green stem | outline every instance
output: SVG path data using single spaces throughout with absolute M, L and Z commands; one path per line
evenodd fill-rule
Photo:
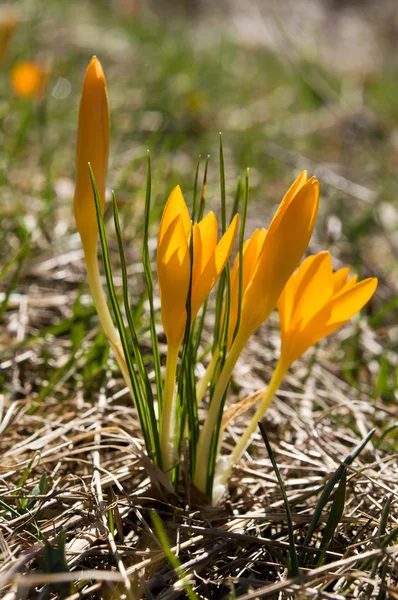
M 268 388 L 264 393 L 263 397 L 255 413 L 229 458 L 228 464 L 221 478 L 221 484 L 226 485 L 233 466 L 239 459 L 246 448 L 253 434 L 256 430 L 265 413 L 269 407 L 275 394 L 280 386 L 288 367 L 287 367 L 279 361 L 274 372 Z
M 161 437 L 160 441 L 163 470 L 166 471 L 172 467 L 175 461 L 174 450 L 174 424 L 175 390 L 175 384 L 179 345 L 169 347 L 166 360 L 166 366 L 165 383 L 163 393 L 163 405 L 161 427 Z
M 204 375 L 198 383 L 196 387 L 196 393 L 197 403 L 199 404 L 204 397 L 206 393 L 207 388 L 213 376 L 214 372 L 219 357 L 219 353 L 217 350 L 213 355 Z
M 213 433 L 217 424 L 222 403 L 225 391 L 227 387 L 234 367 L 247 340 L 241 336 L 238 335 L 235 340 L 226 359 L 224 366 L 217 381 L 210 404 L 208 414 L 199 438 L 197 456 L 201 458 L 197 462 L 194 483 L 197 488 L 204 493 L 206 493 L 206 485 L 210 450 Z

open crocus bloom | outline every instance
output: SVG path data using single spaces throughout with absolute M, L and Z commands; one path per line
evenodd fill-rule
M 316 255 L 308 257 L 291 277 L 285 287 L 279 299 L 278 306 L 282 341 L 281 362 L 287 368 L 309 348 L 320 340 L 336 330 L 354 316 L 369 300 L 375 292 L 377 285 L 377 278 L 369 278 L 357 283 L 357 276 L 348 279 L 349 268 L 345 267 L 333 273 L 331 255 L 327 252 L 321 252 Z
M 303 354 L 308 348 L 340 327 L 355 315 L 371 298 L 377 287 L 377 278 L 370 278 L 358 283 L 356 275 L 348 280 L 349 268 L 345 267 L 333 273 L 331 258 L 329 252 L 322 252 L 306 259 L 288 281 L 278 301 L 282 344 L 281 355 L 271 380 L 252 419 L 244 431 L 225 465 L 220 463 L 219 470 L 220 493 L 222 493 L 222 486 L 226 484 L 233 465 L 239 459 L 268 408 L 284 377 L 291 364 Z
M 191 271 L 189 246 L 191 231 L 191 219 L 180 188 L 178 185 L 172 192 L 165 206 L 160 226 L 158 239 L 157 268 L 161 299 L 162 324 L 169 344 L 180 344 L 185 330 L 187 314 L 186 307 Z M 235 216 L 227 230 L 217 244 L 218 227 L 216 218 L 213 212 L 209 212 L 199 223 L 194 224 L 192 228 L 193 240 L 193 253 L 191 299 L 191 316 L 193 320 L 212 289 L 228 260 L 235 242 L 238 228 L 238 215 Z

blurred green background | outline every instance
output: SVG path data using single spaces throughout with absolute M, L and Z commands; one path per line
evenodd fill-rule
M 266 226 L 278 201 L 299 171 L 305 168 L 321 182 L 321 208 L 310 250 L 330 249 L 337 267 L 348 263 L 362 276 L 378 276 L 382 283 L 367 312 L 384 311 L 374 323 L 390 326 L 380 332 L 387 346 L 395 350 L 397 333 L 394 316 L 398 276 L 398 208 L 396 186 L 398 155 L 398 63 L 396 50 L 397 10 L 395 2 L 270 1 L 224 2 L 146 2 L 137 0 L 19 1 L 1 4 L 1 20 L 11 13 L 19 18 L 1 65 L 0 130 L 0 260 L 3 266 L 14 261 L 1 285 L 7 329 L 1 340 L 3 348 L 18 340 L 19 307 L 13 315 L 12 294 L 27 291 L 38 294 L 72 292 L 73 301 L 85 279 L 80 243 L 72 218 L 74 162 L 78 106 L 85 69 L 93 53 L 101 59 L 107 79 L 110 100 L 112 141 L 108 181 L 109 190 L 114 189 L 120 204 L 131 265 L 136 265 L 144 195 L 146 149 L 152 152 L 154 222 L 173 186 L 179 182 L 190 205 L 198 155 L 202 156 L 200 180 L 206 155 L 210 155 L 207 201 L 216 212 L 219 205 L 218 132 L 223 132 L 228 200 L 232 205 L 237 179 L 250 166 L 249 233 L 255 226 Z M 44 100 L 20 98 L 12 92 L 10 73 L 19 60 L 33 62 L 48 70 L 49 76 Z M 20 337 L 68 316 L 68 301 L 63 305 L 43 314 Z

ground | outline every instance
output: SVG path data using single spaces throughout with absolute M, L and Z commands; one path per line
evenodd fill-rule
M 172 546 L 198 598 L 397 598 L 397 586 L 397 367 L 398 207 L 395 182 L 398 161 L 397 112 L 398 68 L 395 44 L 397 13 L 394 3 L 285 2 L 226 3 L 218 11 L 206 5 L 175 13 L 135 2 L 62 2 L 32 0 L 11 3 L 21 18 L 1 66 L 0 133 L 0 320 L 0 466 L 1 586 L 4 598 L 118 598 L 127 596 L 163 599 L 185 597 L 182 584 L 153 532 L 151 511 L 157 509 Z M 223 134 L 228 205 L 232 205 L 238 177 L 250 166 L 250 193 L 247 230 L 267 226 L 285 190 L 302 168 L 317 176 L 321 185 L 320 211 L 309 251 L 330 250 L 336 268 L 347 264 L 361 277 L 379 277 L 378 291 L 361 315 L 300 359 L 291 371 L 263 421 L 292 511 L 295 543 L 301 567 L 299 576 L 292 576 L 286 513 L 281 489 L 259 433 L 233 473 L 227 495 L 217 507 L 206 506 L 189 488 L 171 497 L 145 456 L 136 413 L 98 323 L 88 289 L 80 240 L 72 216 L 77 111 L 85 68 L 93 53 L 100 58 L 108 80 L 112 134 L 108 183 L 119 203 L 134 304 L 143 347 L 151 342 L 141 303 L 143 282 L 140 260 L 148 148 L 152 156 L 151 250 L 155 249 L 158 218 L 169 192 L 178 182 L 191 205 L 195 167 L 201 154 L 200 182 L 206 156 L 210 154 L 207 205 L 219 213 L 219 130 Z M 243 399 L 268 384 L 280 348 L 277 314 L 256 332 L 237 366 L 227 402 Z M 10 69 L 17 60 L 37 61 L 51 71 L 44 102 L 21 99 L 11 94 Z M 110 205 L 105 214 L 116 285 L 122 284 Z M 246 413 L 228 425 L 223 447 L 226 453 L 247 422 Z M 338 467 L 374 429 L 374 435 L 345 471 Z M 337 472 L 328 502 L 322 506 L 322 490 Z M 321 510 L 314 534 L 305 539 L 315 511 Z M 165 341 L 159 328 L 160 349 L 165 355 Z

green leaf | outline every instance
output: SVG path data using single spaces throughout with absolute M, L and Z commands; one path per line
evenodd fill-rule
M 259 424 L 259 428 L 265 444 L 275 473 L 280 487 L 285 507 L 288 531 L 290 552 L 290 560 L 289 577 L 295 577 L 299 575 L 299 570 L 298 559 L 295 545 L 292 515 L 289 502 L 279 470 L 264 428 L 261 422 Z

